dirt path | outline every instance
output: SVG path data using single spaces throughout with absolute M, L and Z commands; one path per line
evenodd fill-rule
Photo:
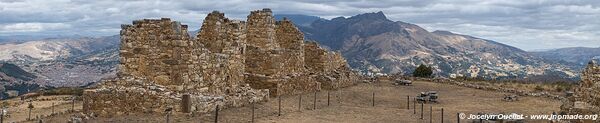
M 433 107 L 432 122 L 440 122 L 441 118 L 441 108 L 444 108 L 444 122 L 451 123 L 456 121 L 456 117 L 458 112 L 469 114 L 475 114 L 479 112 L 503 113 L 521 113 L 526 115 L 533 114 L 549 114 L 554 111 L 559 112 L 560 101 L 533 97 L 521 97 L 519 102 L 506 102 L 501 100 L 505 93 L 480 90 L 451 85 L 428 82 L 415 82 L 413 86 L 393 86 L 389 81 L 375 84 L 368 84 L 364 83 L 337 91 L 330 91 L 330 105 L 327 107 L 327 91 L 317 92 L 316 110 L 313 109 L 314 103 L 314 93 L 307 93 L 302 95 L 301 109 L 298 108 L 299 102 L 299 95 L 294 95 L 282 97 L 282 115 L 278 117 L 278 98 L 272 98 L 270 101 L 255 105 L 255 122 L 263 123 L 284 122 L 314 122 L 318 123 L 322 122 L 355 123 L 406 122 L 429 122 L 430 117 L 429 114 L 430 107 Z M 413 103 L 410 104 L 410 109 L 407 109 L 407 96 L 415 97 L 419 92 L 433 90 L 438 91 L 440 98 L 440 104 L 424 104 L 424 120 L 419 119 L 421 118 L 420 104 L 416 104 L 417 109 L 414 115 Z M 138 115 L 134 115 L 110 118 L 96 118 L 89 122 L 113 122 L 118 123 L 123 122 L 136 123 L 159 122 L 165 122 L 165 115 L 155 114 L 142 114 Z M 252 111 L 249 105 L 245 107 L 226 109 L 219 112 L 219 122 L 232 123 L 247 122 L 251 122 Z M 214 122 L 215 116 L 213 112 L 209 114 L 199 114 L 195 115 L 175 114 L 171 118 L 171 122 Z M 45 120 L 51 122 L 63 122 L 69 117 L 65 115 L 50 118 Z M 375 106 L 372 106 L 372 100 L 373 92 L 375 92 Z M 546 121 L 533 121 L 536 122 L 548 122 Z

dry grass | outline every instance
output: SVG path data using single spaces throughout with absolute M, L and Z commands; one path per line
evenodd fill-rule
M 53 98 L 46 101 L 33 101 L 32 103 L 34 107 L 32 110 L 31 117 L 34 118 L 39 116 L 40 118 L 42 115 L 47 116 L 52 113 L 52 107 L 54 102 L 54 109 L 55 113 L 64 112 L 71 109 L 72 105 L 71 101 L 60 100 L 57 98 L 69 98 L 73 96 L 66 96 L 62 95 L 60 96 L 41 96 L 37 99 L 48 98 Z M 12 99 L 8 100 L 3 100 L 10 105 L 8 109 L 10 116 L 5 118 L 5 122 L 16 122 L 25 121 L 28 117 L 29 109 L 27 108 L 29 103 L 28 101 L 24 101 L 19 99 Z M 81 110 L 82 106 L 80 102 L 76 102 L 75 105 L 75 110 Z
M 394 86 L 387 82 L 383 82 L 375 84 L 362 84 L 337 91 L 331 91 L 330 106 L 327 106 L 327 91 L 318 92 L 316 110 L 312 110 L 313 106 L 314 93 L 308 93 L 303 95 L 302 102 L 302 108 L 298 109 L 299 95 L 286 96 L 282 98 L 282 116 L 277 116 L 278 104 L 277 98 L 272 98 L 270 101 L 255 105 L 256 122 L 337 122 L 342 123 L 355 122 L 359 123 L 370 122 L 429 122 L 429 112 L 430 106 L 433 107 L 433 122 L 439 122 L 441 118 L 440 110 L 444 107 L 444 122 L 456 122 L 456 112 L 471 114 L 481 112 L 506 113 L 541 114 L 549 114 L 555 111 L 559 111 L 560 102 L 556 100 L 532 97 L 521 97 L 519 102 L 505 102 L 501 100 L 505 93 L 480 90 L 456 86 L 452 85 L 418 81 L 414 83 L 414 86 Z M 417 105 L 417 114 L 413 114 L 413 106 L 411 101 L 410 109 L 406 109 L 406 96 L 415 96 L 418 92 L 432 90 L 438 91 L 440 98 L 440 104 L 425 104 L 424 120 L 419 119 L 420 115 L 420 105 Z M 165 122 L 165 115 L 157 114 L 139 114 L 137 115 L 124 116 L 109 118 L 97 118 L 89 122 L 127 122 L 132 123 Z M 228 123 L 251 122 L 251 109 L 249 105 L 245 107 L 226 109 L 219 112 L 219 121 Z M 214 121 L 214 114 L 198 114 L 194 115 L 180 114 L 176 113 L 171 122 L 210 122 Z M 68 114 L 47 119 L 48 122 L 63 122 L 68 118 Z M 375 92 L 376 105 L 372 107 L 372 92 Z M 546 121 L 533 121 L 536 122 L 548 122 Z

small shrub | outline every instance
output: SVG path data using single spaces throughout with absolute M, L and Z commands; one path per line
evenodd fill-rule
M 431 76 L 433 73 L 432 68 L 422 64 L 418 66 L 413 73 L 413 76 L 416 77 L 422 77 L 427 78 L 431 77 Z
M 538 85 L 537 86 L 536 85 L 534 89 L 537 91 L 543 91 L 544 89 L 542 86 Z

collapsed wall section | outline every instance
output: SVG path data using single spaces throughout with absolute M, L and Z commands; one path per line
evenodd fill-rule
M 321 88 L 329 90 L 345 87 L 352 85 L 354 85 L 358 75 L 350 69 L 346 61 L 341 54 L 342 53 L 328 51 L 321 47 L 315 42 L 306 42 L 304 46 L 305 58 L 306 67 L 311 74 L 315 75 L 316 80 L 321 83 Z
M 593 115 L 600 113 L 600 66 L 593 60 L 588 63 L 586 68 L 582 72 L 581 77 L 581 81 L 578 87 L 575 88 L 572 95 L 567 97 L 568 100 L 563 100 L 563 105 L 561 106 L 561 110 L 563 113 L 570 114 Z M 582 120 L 570 120 L 573 122 L 585 122 Z

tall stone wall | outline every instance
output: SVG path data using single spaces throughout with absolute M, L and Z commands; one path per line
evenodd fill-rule
M 594 115 L 600 113 L 600 66 L 593 60 L 588 63 L 586 68 L 582 72 L 581 77 L 581 81 L 578 87 L 576 87 L 574 91 L 572 96 L 568 97 L 567 96 L 568 100 L 564 100 L 561 109 L 562 112 L 568 114 Z M 572 120 L 572 122 L 587 122 L 589 121 L 577 120 Z
M 246 61 L 246 70 L 249 74 L 253 75 L 258 74 L 258 76 L 263 75 L 270 77 L 277 77 L 282 65 L 279 58 L 280 54 L 279 46 L 275 39 L 275 20 L 270 9 L 265 9 L 261 10 L 252 11 L 251 13 L 247 18 L 247 29 L 246 33 L 247 37 L 247 52 L 245 53 Z
M 187 26 L 166 18 L 137 20 L 131 25 L 122 25 L 120 59 L 117 79 L 105 82 L 97 88 L 86 90 L 83 95 L 88 113 L 106 115 L 125 114 L 141 112 L 162 112 L 169 107 L 179 111 L 177 107 L 181 107 L 182 95 L 190 95 L 192 111 L 197 112 L 207 112 L 213 110 L 215 105 L 220 105 L 224 107 L 236 107 L 253 102 L 267 100 L 269 96 L 275 96 L 327 89 L 334 89 L 352 84 L 356 76 L 339 53 L 330 52 L 321 48 L 315 43 L 305 43 L 303 35 L 290 20 L 275 21 L 269 8 L 250 12 L 247 22 L 235 20 L 230 20 L 222 13 L 214 11 L 207 15 L 196 38 L 190 38 L 187 32 Z
M 178 22 L 172 22 L 167 17 L 159 20 L 147 19 L 135 21 L 134 20 L 133 25 L 122 25 L 121 38 L 120 57 L 119 76 L 132 76 L 147 77 L 160 84 L 167 85 L 172 85 L 181 84 L 182 80 L 176 81 L 170 80 L 183 77 L 182 76 L 181 72 L 187 70 L 181 66 L 181 65 L 188 61 L 189 57 L 182 56 L 182 54 L 190 54 L 191 48 L 186 47 L 191 44 L 187 31 L 187 25 L 182 25 Z
M 210 50 L 211 52 L 218 53 L 222 52 L 222 51 L 225 46 L 226 38 L 223 37 L 229 36 L 226 32 L 229 20 L 225 18 L 224 13 L 221 13 L 217 11 L 213 11 L 206 16 L 201 27 L 201 31 L 197 34 L 196 39 L 197 39 L 199 43 L 203 44 L 206 48 Z
M 276 39 L 281 48 L 282 53 L 281 56 L 282 63 L 284 64 L 282 69 L 287 73 L 301 73 L 306 71 L 304 57 L 304 36 L 301 32 L 291 21 L 284 18 L 283 20 L 276 23 L 277 27 L 276 28 Z
M 270 9 L 252 11 L 247 17 L 247 32 L 246 30 L 247 40 L 246 51 L 244 55 L 246 57 L 245 66 L 247 74 L 246 77 L 246 82 L 250 84 L 253 88 L 270 89 L 272 95 L 277 95 L 277 89 L 282 81 L 281 78 L 281 68 L 283 65 L 280 60 L 280 50 L 275 38 L 275 20 Z
M 246 82 L 255 88 L 264 89 L 269 89 L 272 96 L 320 90 L 320 83 L 316 82 L 314 78 L 310 76 L 306 72 L 304 61 L 303 40 L 303 35 L 294 25 L 290 20 L 276 21 L 275 20 L 270 9 L 263 9 L 251 12 L 247 19 L 247 41 L 245 57 L 246 57 Z
M 211 67 L 204 73 L 206 77 L 210 77 L 208 81 L 212 81 L 214 86 L 210 87 L 224 87 L 224 85 L 232 85 L 234 86 L 244 84 L 245 79 L 244 75 L 245 71 L 245 58 L 243 54 L 245 52 L 246 42 L 245 28 L 246 26 L 245 22 L 234 20 L 230 20 L 224 17 L 224 14 L 217 11 L 214 11 L 207 15 L 199 33 L 197 35 L 196 41 L 205 47 L 211 52 L 215 54 L 210 63 L 216 63 L 215 66 Z M 224 91 L 216 91 L 220 93 Z
M 244 23 L 239 21 L 223 21 L 220 32 L 216 33 L 221 44 L 209 48 L 205 47 L 203 41 L 208 41 L 201 39 L 211 37 L 207 34 L 193 40 L 187 35 L 187 27 L 167 18 L 157 20 L 149 19 L 134 21 L 132 25 L 123 25 L 121 33 L 121 43 L 119 75 L 116 80 L 106 82 L 95 89 L 85 90 L 84 98 L 88 104 L 88 112 L 105 116 L 117 114 L 126 114 L 134 112 L 163 112 L 166 108 L 171 107 L 177 111 L 183 94 L 191 94 L 193 111 L 198 112 L 207 112 L 213 110 L 216 104 L 226 107 L 235 107 L 257 101 L 266 100 L 269 95 L 268 90 L 261 90 L 253 89 L 245 83 L 244 74 L 244 59 L 243 54 L 245 46 Z M 211 23 L 204 23 L 208 28 Z

